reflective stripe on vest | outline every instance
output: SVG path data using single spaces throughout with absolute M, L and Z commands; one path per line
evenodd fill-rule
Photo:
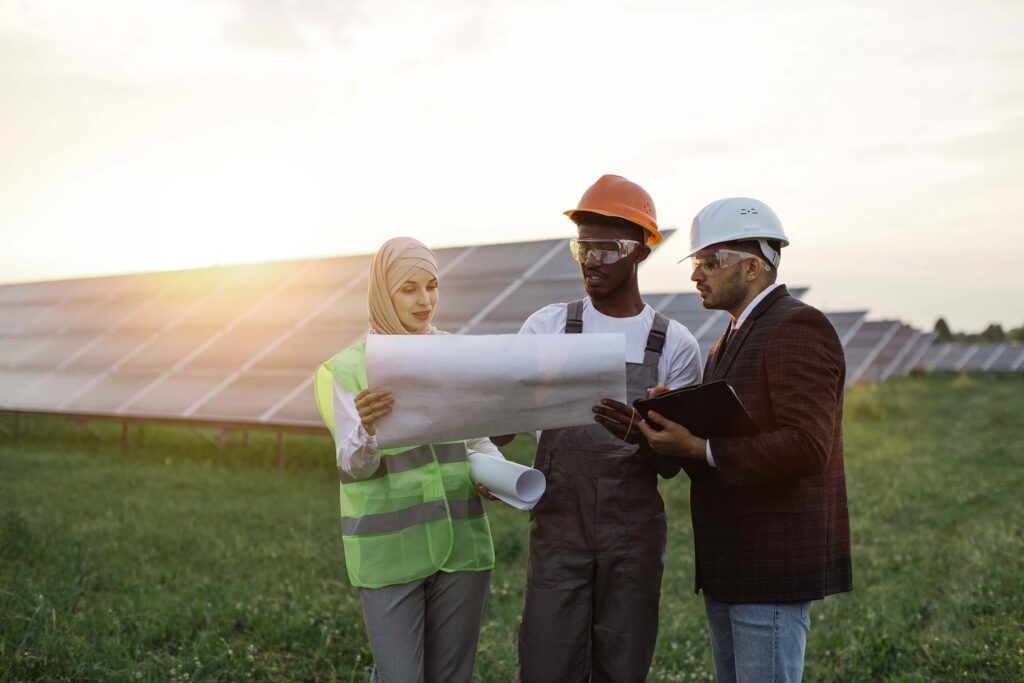
M 349 484 L 408 471 L 430 464 L 434 461 L 434 456 L 431 452 L 430 446 L 424 445 L 398 453 L 382 453 L 380 465 L 372 475 L 360 479 L 356 479 L 339 468 L 339 474 L 342 483 Z M 443 464 L 467 461 L 467 451 L 463 442 L 451 443 L 433 444 L 438 463 Z
M 396 532 L 409 527 L 445 519 L 448 513 L 443 500 L 424 503 L 392 512 L 367 515 L 357 518 L 341 517 L 342 533 L 347 536 L 355 536 Z M 482 500 L 478 497 L 470 500 L 448 500 L 448 508 L 453 519 L 479 517 L 485 513 Z
M 493 545 L 484 505 L 474 486 L 465 441 L 380 449 L 380 463 L 375 472 L 366 479 L 356 480 L 340 471 L 341 529 L 349 578 L 353 585 L 362 588 L 379 588 L 420 579 L 439 571 L 483 571 L 494 567 Z M 314 374 L 314 389 L 319 413 L 331 433 L 335 436 L 334 401 L 350 399 L 368 385 L 365 361 L 365 342 L 361 342 L 336 355 L 320 366 Z

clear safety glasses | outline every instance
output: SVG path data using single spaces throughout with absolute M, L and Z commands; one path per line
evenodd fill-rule
M 724 269 L 737 264 L 747 259 L 754 258 L 761 260 L 765 270 L 771 270 L 772 266 L 763 258 L 751 253 L 728 249 L 708 249 L 699 251 L 690 257 L 693 272 L 699 269 L 706 276 L 710 276 Z M 686 260 L 682 259 L 679 263 Z
M 570 250 L 573 257 L 581 264 L 594 263 L 599 265 L 612 264 L 631 254 L 639 245 L 640 241 L 625 239 L 608 239 L 583 238 L 570 241 Z

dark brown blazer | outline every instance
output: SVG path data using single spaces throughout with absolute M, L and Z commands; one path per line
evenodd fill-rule
M 728 380 L 760 430 L 754 437 L 710 439 L 714 468 L 703 461 L 684 459 L 683 466 L 691 478 L 691 509 L 695 543 L 696 589 L 724 603 L 768 603 L 812 600 L 852 589 L 851 553 L 842 443 L 842 424 L 845 354 L 833 326 L 824 314 L 790 296 L 785 287 L 780 285 L 760 302 L 720 352 L 725 334 L 710 350 L 702 381 Z

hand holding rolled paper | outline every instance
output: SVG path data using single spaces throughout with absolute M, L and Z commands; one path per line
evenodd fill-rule
M 469 457 L 473 480 L 483 484 L 494 497 L 514 507 L 524 510 L 532 509 L 544 493 L 546 482 L 544 475 L 539 471 L 514 462 L 478 453 L 471 453 Z

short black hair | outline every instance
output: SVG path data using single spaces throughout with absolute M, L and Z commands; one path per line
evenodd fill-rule
M 757 240 L 741 240 L 727 243 L 728 247 L 732 249 L 752 254 L 762 258 L 771 266 L 770 277 L 771 282 L 775 282 L 777 278 L 778 266 L 772 263 L 763 252 L 759 243 Z M 772 239 L 766 240 L 769 246 L 779 254 L 779 263 L 781 263 L 781 241 Z
M 580 210 L 573 213 L 570 218 L 578 227 L 585 224 L 600 227 L 605 227 L 616 228 L 630 231 L 634 234 L 632 238 L 637 240 L 641 244 L 646 244 L 647 230 L 636 223 L 620 217 L 611 217 L 593 212 Z

